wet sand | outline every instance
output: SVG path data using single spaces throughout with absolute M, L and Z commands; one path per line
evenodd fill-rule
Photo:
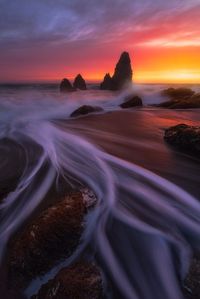
M 56 121 L 57 125 L 63 127 L 63 129 L 85 137 L 90 141 L 108 153 L 115 156 L 143 167 L 180 186 L 198 199 L 200 198 L 200 190 L 199 185 L 200 181 L 199 176 L 200 159 L 191 156 L 181 152 L 167 145 L 163 139 L 164 129 L 180 123 L 185 123 L 189 125 L 200 125 L 200 117 L 199 110 L 194 110 L 186 111 L 182 110 L 178 111 L 171 111 L 159 109 L 153 109 L 143 108 L 141 109 L 123 110 L 97 115 L 90 115 L 83 117 L 61 121 Z M 21 148 L 15 145 L 12 151 L 2 153 L 1 157 L 6 156 L 8 164 L 4 167 L 16 179 L 23 170 L 18 165 L 24 165 L 24 154 Z M 49 205 L 47 196 L 44 202 L 37 210 L 34 215 Z M 35 151 L 29 148 L 29 154 L 33 156 L 33 161 L 35 158 Z M 9 299 L 14 298 L 12 294 L 7 294 Z M 6 178 L 3 171 L 2 173 L 2 180 Z
M 69 121 L 63 125 L 71 129 L 78 134 L 84 136 L 110 154 L 117 156 L 127 161 L 134 163 L 147 169 L 171 181 L 198 198 L 200 198 L 200 190 L 199 185 L 200 181 L 199 176 L 200 159 L 181 152 L 169 146 L 163 139 L 164 129 L 180 123 L 185 123 L 189 125 L 200 125 L 200 113 L 199 109 L 187 111 L 181 110 L 174 111 L 159 109 L 128 109 L 130 110 L 119 111 L 98 115 L 92 115 Z

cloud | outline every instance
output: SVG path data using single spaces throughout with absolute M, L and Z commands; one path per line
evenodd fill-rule
M 0 45 L 5 46 L 11 44 L 20 45 L 20 43 L 28 43 L 32 44 L 41 43 L 69 43 L 77 41 L 88 41 L 96 43 L 107 42 L 115 40 L 119 40 L 128 34 L 133 33 L 137 38 L 137 33 L 144 34 L 153 28 L 163 27 L 163 22 L 165 22 L 165 26 L 170 28 L 171 19 L 176 20 L 182 13 L 186 14 L 195 8 L 197 13 L 196 5 L 199 11 L 198 0 L 176 0 L 172 1 L 152 0 L 93 0 L 59 0 L 55 1 L 51 0 L 20 0 L 10 1 L 0 0 Z M 190 17 L 190 27 L 197 27 L 197 20 L 194 21 L 193 15 L 189 15 L 187 19 L 187 24 Z M 182 20 L 183 24 L 186 21 Z
M 80 68 L 92 74 L 98 69 L 99 72 L 112 71 L 115 62 L 122 50 L 129 50 L 131 55 L 137 55 L 138 59 L 135 64 L 144 60 L 147 64 L 147 57 L 153 49 L 173 48 L 200 47 L 199 42 L 200 31 L 199 22 L 200 5 L 199 0 L 175 0 L 171 1 L 155 0 L 58 0 L 17 0 L 13 1 L 0 0 L 0 54 L 1 79 L 17 77 L 19 69 L 24 78 L 28 76 L 41 78 L 46 77 L 48 72 L 49 77 L 59 77 L 66 73 L 73 76 Z

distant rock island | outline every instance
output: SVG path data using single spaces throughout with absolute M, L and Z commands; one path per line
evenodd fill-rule
M 68 79 L 64 78 L 61 82 L 60 87 L 60 91 L 63 92 L 70 92 L 75 91 L 75 90 L 72 85 Z
M 75 79 L 73 85 L 73 86 L 75 89 L 86 90 L 87 88 L 86 83 L 82 76 L 80 75 L 82 74 L 78 74 Z
M 86 90 L 87 88 L 86 83 L 82 76 L 80 75 L 82 74 L 78 74 L 75 78 L 72 86 L 71 82 L 66 78 L 65 78 L 61 81 L 60 86 L 60 91 L 63 92 L 72 92 L 78 90 L 76 89 L 82 90 Z
M 130 57 L 128 52 L 123 52 L 121 55 L 119 60 L 115 68 L 114 75 L 111 77 L 109 73 L 106 74 L 103 81 L 100 86 L 101 89 L 104 90 L 119 90 L 125 88 L 126 86 L 132 82 L 132 74 L 133 74 L 132 70 Z
M 131 82 L 132 84 L 132 73 L 133 75 L 130 57 L 128 52 L 123 52 L 120 57 L 118 62 L 117 62 L 113 76 L 111 77 L 109 73 L 107 73 L 104 77 L 103 82 L 101 83 L 99 88 L 102 90 L 120 90 L 127 87 Z M 86 90 L 87 86 L 85 81 L 81 74 L 78 74 L 74 80 L 73 86 L 67 78 L 64 78 L 61 82 L 60 87 L 60 91 L 63 92 L 71 92 L 77 90 L 77 89 L 82 90 Z

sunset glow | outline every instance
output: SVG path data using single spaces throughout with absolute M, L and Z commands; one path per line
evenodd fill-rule
M 148 83 L 162 82 L 179 83 L 200 83 L 200 30 L 199 24 L 200 4 L 198 0 L 184 1 L 176 0 L 169 4 L 159 0 L 154 4 L 151 0 L 139 1 L 121 0 L 105 2 L 93 1 L 93 4 L 83 0 L 84 9 L 80 9 L 79 1 L 73 1 L 73 4 L 68 1 L 64 2 L 60 0 L 48 6 L 40 1 L 32 1 L 29 6 L 25 1 L 2 2 L 0 13 L 1 27 L 0 31 L 1 67 L 0 81 L 22 81 L 59 80 L 64 77 L 73 78 L 77 73 L 81 73 L 88 80 L 101 81 L 106 72 L 113 74 L 115 63 L 121 52 L 125 50 L 129 52 L 132 60 L 134 74 L 133 78 L 135 82 Z M 21 4 L 21 9 L 16 9 Z

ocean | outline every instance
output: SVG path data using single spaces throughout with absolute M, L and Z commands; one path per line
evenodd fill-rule
M 138 298 L 138 291 L 141 298 L 156 299 L 162 294 L 162 299 L 183 298 L 181 281 L 183 281 L 187 273 L 193 249 L 200 249 L 200 205 L 199 172 L 200 160 L 170 147 L 163 140 L 164 128 L 180 123 L 200 125 L 200 109 L 176 110 L 169 110 L 154 107 L 150 104 L 157 104 L 165 100 L 160 91 L 172 85 L 150 84 L 133 84 L 129 90 L 121 92 L 99 91 L 96 85 L 90 84 L 88 90 L 64 94 L 60 93 L 58 84 L 38 84 L 0 84 L 0 180 L 1 188 L 9 188 L 12 184 L 12 191 L 8 193 L 1 203 L 0 234 L 0 257 L 2 261 L 5 256 L 7 243 L 11 237 L 39 206 L 46 197 L 51 186 L 62 177 L 70 188 L 74 189 L 86 187 L 94 192 L 98 200 L 97 206 L 86 220 L 86 228 L 79 249 L 70 259 L 63 262 L 50 272 L 31 283 L 25 293 L 28 298 L 38 290 L 40 286 L 55 274 L 57 270 L 82 254 L 87 247 L 91 246 L 91 258 L 97 258 L 118 297 L 113 298 Z M 88 117 L 71 118 L 70 114 L 80 106 L 85 104 L 99 106 L 104 110 Z M 130 92 L 141 96 L 144 106 L 123 111 L 119 106 Z M 200 85 L 190 85 L 196 92 L 200 92 Z

